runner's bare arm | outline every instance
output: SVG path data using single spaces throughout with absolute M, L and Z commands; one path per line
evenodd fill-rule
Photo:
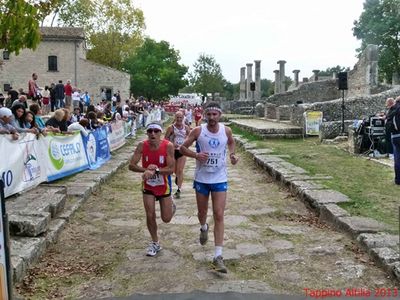
M 228 140 L 227 142 L 228 148 L 230 154 L 229 157 L 232 165 L 234 165 L 238 162 L 239 158 L 239 157 L 236 156 L 235 151 L 235 141 L 233 137 L 231 128 L 225 126 L 225 129 Z
M 201 127 L 195 127 L 190 133 L 183 144 L 180 148 L 180 151 L 183 155 L 194 158 L 199 161 L 203 163 L 207 161 L 208 157 L 208 153 L 204 152 L 199 152 L 199 153 L 192 151 L 188 149 L 193 143 L 193 142 L 197 140 L 201 132 Z
M 173 129 L 171 124 L 167 129 L 165 135 L 165 139 L 166 139 L 172 142 Z
M 181 154 L 194 158 L 196 158 L 197 153 L 193 151 L 192 152 L 189 148 L 198 137 L 200 133 L 201 128 L 199 127 L 197 127 L 193 129 L 189 134 L 182 145 L 180 146 L 180 150 Z
M 135 150 L 135 151 L 130 161 L 129 166 L 129 170 L 136 172 L 140 172 L 142 173 L 146 171 L 146 169 L 140 166 L 138 166 L 139 161 L 140 161 L 142 156 L 143 142 L 140 142 Z

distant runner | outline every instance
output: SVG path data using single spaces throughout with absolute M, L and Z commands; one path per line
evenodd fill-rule
M 157 227 L 155 207 L 155 202 L 158 200 L 160 204 L 161 218 L 164 223 L 169 223 L 172 218 L 176 208 L 171 196 L 171 174 L 174 169 L 174 145 L 167 140 L 161 138 L 162 128 L 160 124 L 156 123 L 151 123 L 146 126 L 148 139 L 139 143 L 134 153 L 129 165 L 129 170 L 143 173 L 143 181 L 142 186 L 144 207 L 146 212 L 147 226 L 152 240 L 149 245 L 146 252 L 147 256 L 155 256 L 158 252 L 162 250 L 157 233 Z M 142 162 L 142 166 L 138 166 L 140 159 Z
M 219 122 L 222 112 L 218 103 L 210 102 L 206 107 L 204 111 L 205 118 L 207 123 L 197 127 L 192 130 L 188 137 L 180 148 L 180 152 L 185 155 L 196 159 L 195 179 L 193 186 L 196 191 L 196 196 L 198 211 L 198 218 L 201 226 L 199 240 L 201 245 L 207 244 L 209 227 L 207 223 L 208 202 L 210 193 L 212 201 L 214 225 L 215 254 L 213 260 L 213 266 L 217 272 L 227 273 L 227 269 L 224 264 L 222 254 L 224 235 L 224 212 L 226 203 L 227 191 L 227 183 L 226 148 L 228 147 L 231 164 L 235 165 L 239 159 L 235 154 L 235 143 L 233 138 L 231 129 Z M 195 140 L 196 142 L 196 152 L 189 150 L 189 148 Z
M 190 127 L 183 123 L 184 117 L 183 112 L 179 111 L 175 113 L 175 120 L 173 124 L 168 127 L 166 133 L 164 137 L 173 143 L 175 148 L 174 156 L 175 160 L 175 168 L 174 172 L 176 177 L 175 179 L 175 183 L 177 186 L 177 190 L 174 195 L 175 198 L 180 198 L 181 191 L 183 182 L 184 167 L 186 162 L 186 157 L 181 154 L 179 149 L 185 140 L 188 135 L 190 131 Z

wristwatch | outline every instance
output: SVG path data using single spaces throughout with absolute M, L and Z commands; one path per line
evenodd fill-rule
M 160 174 L 160 169 L 157 167 L 155 170 L 155 174 L 158 175 Z

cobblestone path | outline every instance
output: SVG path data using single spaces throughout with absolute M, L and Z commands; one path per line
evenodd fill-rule
M 228 200 L 225 218 L 225 237 L 224 256 L 229 272 L 225 275 L 214 272 L 210 265 L 214 247 L 212 233 L 207 245 L 201 246 L 198 241 L 199 228 L 193 190 L 191 186 L 194 169 L 194 160 L 187 159 L 186 177 L 181 198 L 176 200 L 177 212 L 170 224 L 159 224 L 160 242 L 164 248 L 156 258 L 145 257 L 145 249 L 150 239 L 146 227 L 140 189 L 140 174 L 123 169 L 102 187 L 101 191 L 91 197 L 74 217 L 61 235 L 60 241 L 50 250 L 26 280 L 27 286 L 21 292 L 26 298 L 39 299 L 49 298 L 88 299 L 116 296 L 125 296 L 138 293 L 151 294 L 188 292 L 193 291 L 222 292 L 226 291 L 306 295 L 304 289 L 339 289 L 344 291 L 348 288 L 366 289 L 373 292 L 375 288 L 395 288 L 395 284 L 345 235 L 320 224 L 304 205 L 275 183 L 245 155 L 241 153 L 241 159 L 237 166 L 229 166 L 229 183 Z M 210 210 L 208 220 L 212 230 L 213 224 Z

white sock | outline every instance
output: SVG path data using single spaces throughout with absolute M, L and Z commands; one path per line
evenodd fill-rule
M 222 256 L 222 251 L 223 247 L 221 246 L 215 246 L 215 258 L 219 256 Z
M 206 224 L 202 225 L 201 224 L 201 229 L 202 231 L 206 231 L 208 228 L 207 222 Z

